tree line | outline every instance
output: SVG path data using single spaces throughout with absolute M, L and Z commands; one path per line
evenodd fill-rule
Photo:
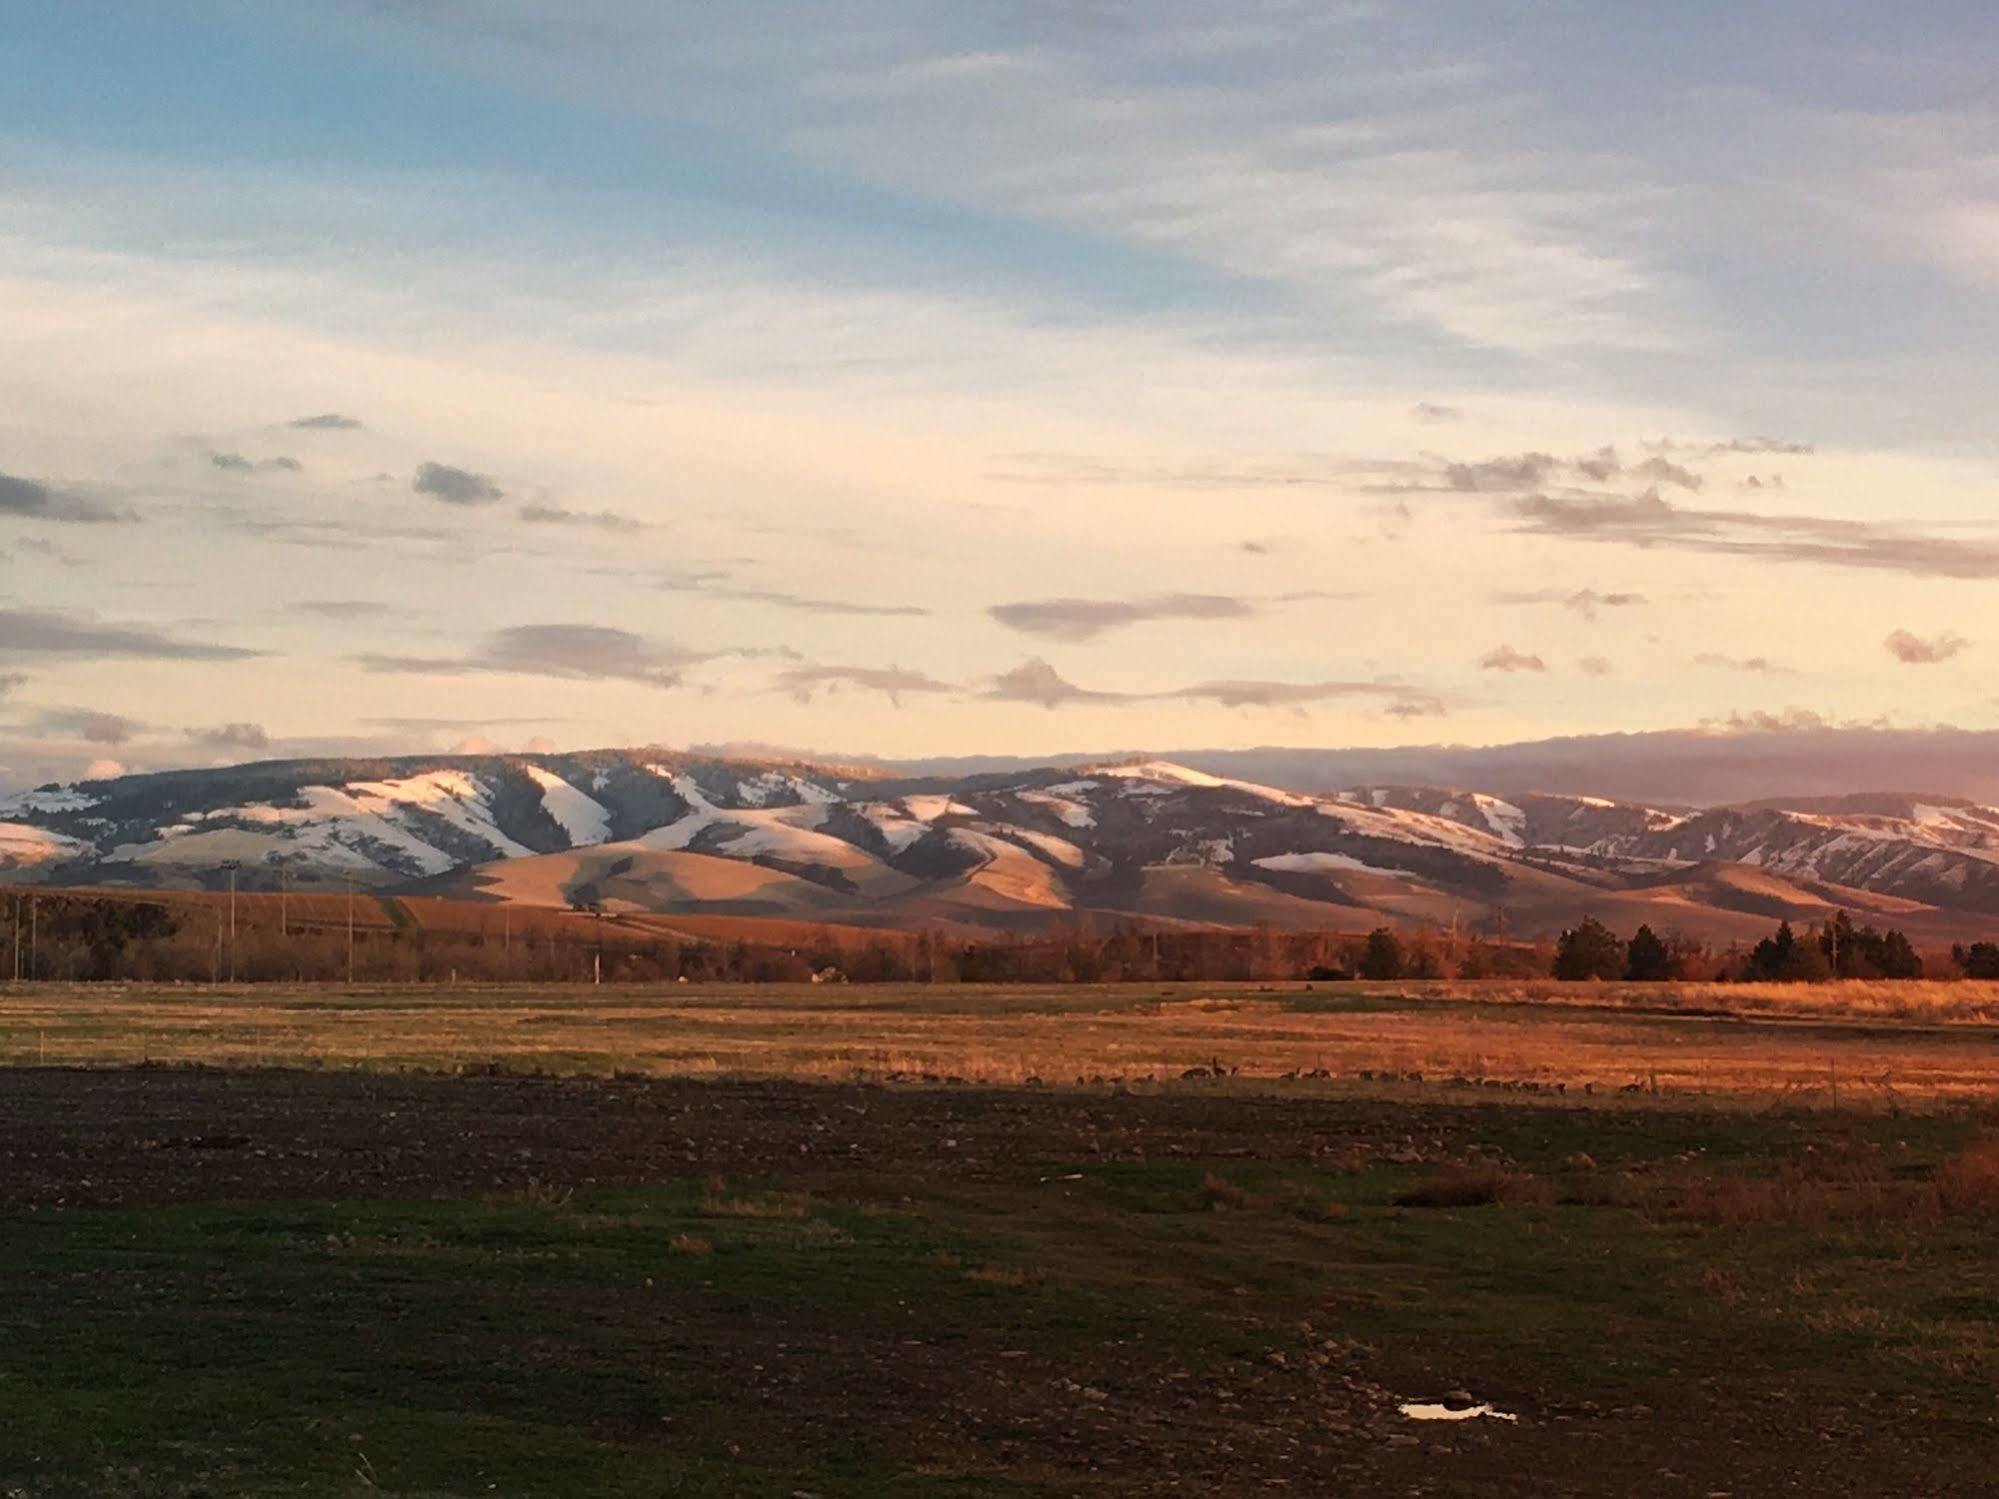
M 269 907 L 233 925 L 221 907 L 88 892 L 12 892 L 0 903 L 0 979 L 286 982 L 352 979 L 357 982 L 935 982 L 1010 983 L 1519 979 L 1553 977 L 1559 980 L 1817 982 L 1838 978 L 1901 980 L 1924 977 L 1926 964 L 1903 931 L 1855 925 L 1844 912 L 1800 931 L 1787 921 L 1755 945 L 1719 948 L 1644 925 L 1627 938 L 1591 917 L 1549 941 L 1506 941 L 1439 927 L 1379 928 L 1363 935 L 1271 929 L 1150 929 L 1134 923 L 1075 923 L 1028 935 L 971 936 L 943 931 L 856 933 L 817 927 L 791 939 L 682 937 L 605 912 L 587 917 L 492 910 L 490 930 L 434 927 L 415 921 L 351 928 L 330 920 L 270 919 Z M 1999 980 L 1999 942 L 1973 942 L 1932 961 L 1938 975 Z
M 1558 980 L 1660 982 L 1706 977 L 1722 981 L 1810 983 L 1846 979 L 1913 980 L 1924 978 L 1925 964 L 1903 931 L 1855 925 L 1844 910 L 1800 935 L 1787 920 L 1748 950 L 1733 949 L 1703 964 L 1706 948 L 1657 935 L 1649 925 L 1642 925 L 1627 941 L 1592 917 L 1563 932 L 1556 945 L 1551 973 Z

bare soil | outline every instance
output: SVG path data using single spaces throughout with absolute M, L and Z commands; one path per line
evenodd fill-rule
M 928 1470 L 938 1492 L 1527 1495 L 1989 1494 L 1998 1450 L 1986 1425 L 1910 1420 L 1906 1402 L 1786 1402 L 1751 1370 L 1703 1369 L 1660 1383 L 1643 1403 L 1604 1401 L 1566 1375 L 1464 1356 L 1463 1340 L 1438 1335 L 1412 1306 L 1407 1341 L 1357 1345 L 1343 1335 L 1336 1303 L 1310 1314 L 1254 1283 L 1210 1286 L 1226 1337 L 1181 1337 L 1170 1303 L 1115 1337 L 1054 1348 L 991 1320 L 959 1322 L 916 1299 L 880 1318 L 768 1309 L 690 1290 L 664 1315 L 613 1290 L 569 1291 L 557 1309 L 584 1325 L 619 1324 L 648 1359 L 693 1362 L 729 1402 L 728 1450 L 823 1450 L 866 1432 L 923 1491 Z M 971 1204 L 1029 1214 L 1093 1190 L 1079 1172 L 1184 1162 L 1219 1171 L 1291 1163 L 1352 1170 L 1462 1159 L 1468 1143 L 1526 1129 L 1594 1133 L 1604 1154 L 1671 1148 L 1676 1135 L 1725 1126 L 1562 1111 L 1188 1091 L 1152 1094 L 1007 1089 L 150 1068 L 107 1070 L 0 1070 L 0 1211 L 31 1214 L 221 1201 L 447 1199 L 521 1188 L 566 1192 L 740 1176 L 841 1201 Z M 1521 1419 L 1422 1425 L 1397 1414 L 1398 1400 L 1435 1397 L 1465 1385 Z M 674 1451 L 673 1431 L 624 1429 L 611 1409 L 600 1420 L 613 1435 Z M 999 1487 L 962 1486 L 965 1472 L 1008 1475 Z M 867 1492 L 833 1474 L 815 1492 Z M 1134 1253 L 1132 1276 L 1154 1271 Z

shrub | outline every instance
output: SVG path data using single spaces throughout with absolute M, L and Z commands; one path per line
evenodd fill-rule
M 1246 1210 L 1263 1206 L 1264 1202 L 1240 1186 L 1212 1173 L 1207 1173 L 1195 1192 L 1195 1206 L 1213 1211 L 1232 1210 Z
M 1941 1165 L 1935 1178 L 1940 1206 L 1947 1212 L 1962 1213 L 1999 1210 L 1999 1140 L 1974 1141 Z
M 1463 1208 L 1505 1203 L 1545 1205 L 1553 1200 L 1548 1184 L 1531 1175 L 1495 1166 L 1468 1166 L 1438 1172 L 1392 1199 L 1397 1206 L 1429 1208 Z

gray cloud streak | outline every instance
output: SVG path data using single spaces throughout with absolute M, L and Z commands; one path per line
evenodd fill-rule
M 1314 599 L 1351 599 L 1351 593 L 1302 592 L 1264 597 L 1174 593 L 1127 599 L 1058 598 L 1002 603 L 986 610 L 992 618 L 1016 631 L 1070 643 L 1082 643 L 1110 631 L 1148 622 L 1171 620 L 1209 621 L 1250 619 L 1262 615 L 1269 606 Z
M 188 736 L 193 743 L 211 750 L 241 750 L 259 752 L 269 749 L 270 737 L 262 725 L 251 722 L 232 722 L 216 726 L 188 730 Z
M 779 673 L 772 684 L 779 690 L 787 692 L 802 702 L 808 702 L 821 690 L 834 691 L 853 689 L 883 693 L 898 707 L 904 695 L 922 695 L 955 692 L 955 687 L 918 671 L 896 667 L 880 668 L 834 665 L 814 665 L 790 668 Z
M 288 456 L 277 456 L 254 461 L 237 452 L 211 452 L 210 461 L 214 467 L 222 471 L 245 473 L 263 471 L 278 471 L 301 472 L 303 467 L 299 460 Z
M 585 528 L 624 533 L 636 532 L 645 528 L 644 524 L 635 518 L 611 511 L 582 512 L 545 504 L 531 504 L 520 507 L 517 513 L 520 520 L 527 524 Z
M 1388 715 L 1403 717 L 1443 715 L 1449 706 L 1440 695 L 1388 681 L 1325 681 L 1297 683 L 1255 680 L 1214 680 L 1157 691 L 1132 693 L 1084 688 L 1066 680 L 1045 659 L 1033 658 L 998 676 L 980 696 L 989 701 L 1026 703 L 1050 709 L 1083 704 L 1128 704 L 1150 702 L 1206 702 L 1229 708 L 1287 708 L 1299 711 L 1310 705 L 1341 700 L 1379 700 Z
M 795 611 L 834 616 L 877 617 L 928 617 L 932 611 L 916 605 L 868 603 L 826 599 L 779 590 L 722 585 L 705 581 L 722 574 L 692 574 L 658 579 L 655 585 L 663 591 L 698 593 L 706 597 L 738 602 L 759 603 Z
M 97 745 L 116 746 L 128 743 L 146 727 L 141 722 L 115 713 L 85 708 L 68 707 L 46 709 L 34 715 L 33 726 L 37 732 L 72 737 Z
M 1519 533 L 1642 547 L 1661 547 L 1703 553 L 1906 573 L 1911 575 L 1982 579 L 1999 577 L 1999 543 L 1943 537 L 1842 518 L 1776 515 L 1743 511 L 1680 508 L 1650 490 L 1636 498 L 1570 497 L 1535 494 L 1514 501 L 1509 507 Z
M 0 651 L 87 659 L 238 660 L 258 656 L 260 652 L 201 641 L 184 640 L 148 626 L 105 624 L 87 615 L 52 610 L 0 609 Z
M 395 605 L 365 600 L 304 600 L 294 602 L 287 606 L 290 612 L 332 619 L 348 620 L 375 617 L 401 611 Z
M 41 482 L 0 473 L 0 517 L 35 520 L 73 524 L 111 524 L 133 521 L 137 516 L 130 511 L 117 511 L 90 499 L 56 490 Z
M 1545 661 L 1540 655 L 1521 652 L 1509 645 L 1502 644 L 1480 658 L 1477 664 L 1484 671 L 1545 673 L 1547 669 Z
M 1737 657 L 1715 652 L 1703 652 L 1694 657 L 1695 664 L 1708 668 L 1745 673 L 1779 676 L 1797 676 L 1797 672 L 1764 656 Z
M 1897 660 L 1905 664 L 1918 665 L 1937 664 L 1952 659 L 1969 647 L 1970 642 L 1963 637 L 1948 631 L 1930 638 L 1920 637 L 1905 629 L 1897 629 L 1886 638 L 1884 646 Z
M 494 502 L 504 497 L 505 492 L 488 476 L 461 468 L 434 462 L 425 462 L 419 466 L 412 481 L 413 491 L 453 505 L 476 505 Z
M 566 624 L 512 626 L 488 636 L 477 651 L 461 657 L 423 657 L 370 653 L 354 658 L 366 671 L 448 676 L 486 673 L 531 675 L 574 680 L 627 681 L 664 690 L 680 686 L 687 668 L 713 658 L 714 653 L 698 653 L 667 643 L 650 641 L 635 633 L 610 627 Z
M 1623 591 L 1601 592 L 1592 588 L 1578 590 L 1549 589 L 1525 592 L 1501 592 L 1491 595 L 1494 603 L 1504 605 L 1558 604 L 1592 622 L 1597 621 L 1604 609 L 1644 606 L 1648 601 L 1645 595 Z

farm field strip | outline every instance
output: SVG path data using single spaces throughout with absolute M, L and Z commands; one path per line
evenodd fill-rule
M 0 989 L 0 1065 L 178 1063 L 443 1068 L 490 1064 L 514 1071 L 790 1078 L 818 1082 L 894 1076 L 984 1082 L 1178 1084 L 1186 1071 L 1222 1069 L 1228 1086 L 1510 1088 L 1553 1096 L 1650 1092 L 1729 1097 L 1820 1095 L 1860 1109 L 1999 1095 L 1999 1028 L 1862 1014 L 1841 1022 L 1821 1015 L 1684 1013 L 1508 997 L 1485 1003 L 1398 986 L 939 986 L 380 989 L 270 985 L 238 988 L 40 985 Z

